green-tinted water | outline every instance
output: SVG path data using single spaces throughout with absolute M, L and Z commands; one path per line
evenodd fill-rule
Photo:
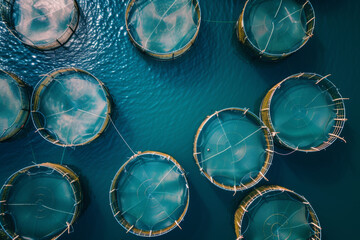
M 250 59 L 236 39 L 234 27 L 245 1 L 226 0 L 222 1 L 201 1 L 202 17 L 201 29 L 196 43 L 187 54 L 173 62 L 159 62 L 141 54 L 130 42 L 126 34 L 124 16 L 126 7 L 124 2 L 103 0 L 89 1 L 80 0 L 79 5 L 82 10 L 82 17 L 78 30 L 66 47 L 44 53 L 26 47 L 17 41 L 6 29 L 4 24 L 0 23 L 0 67 L 14 72 L 33 86 L 41 79 L 40 75 L 61 67 L 75 66 L 89 71 L 105 83 L 114 98 L 115 106 L 114 122 L 132 147 L 136 150 L 156 150 L 170 154 L 184 167 L 188 174 L 191 200 L 189 210 L 182 224 L 182 231 L 177 229 L 158 239 L 235 239 L 233 220 L 234 213 L 244 194 L 239 193 L 235 196 L 212 185 L 205 177 L 201 176 L 192 156 L 192 145 L 197 128 L 207 115 L 226 107 L 248 107 L 254 112 L 258 112 L 262 97 L 270 87 L 287 76 L 300 72 L 316 72 L 323 75 L 332 73 L 331 79 L 343 95 L 352 99 L 346 104 L 348 121 L 342 135 L 348 140 L 347 144 L 337 142 L 325 151 L 311 154 L 298 153 L 285 157 L 276 156 L 267 176 L 272 184 L 282 185 L 304 195 L 312 204 L 318 215 L 323 228 L 323 238 L 327 240 L 356 239 L 360 196 L 357 191 L 360 180 L 360 164 L 356 151 L 359 144 L 360 129 L 357 122 L 360 118 L 358 108 L 360 101 L 358 92 L 360 71 L 358 64 L 360 32 L 359 10 L 360 2 L 347 0 L 341 2 L 333 0 L 324 1 L 312 0 L 317 15 L 315 35 L 301 51 L 279 63 L 263 63 Z M 120 166 L 132 155 L 111 126 L 100 138 L 88 146 L 65 150 L 63 162 L 71 166 L 81 176 L 88 204 L 74 227 L 75 232 L 60 239 L 140 239 L 125 232 L 112 216 L 108 196 L 111 181 Z M 45 141 L 29 125 L 27 134 L 16 140 L 0 144 L 0 182 L 4 182 L 12 173 L 34 161 L 32 157 L 32 148 L 37 162 L 60 162 L 64 150 Z

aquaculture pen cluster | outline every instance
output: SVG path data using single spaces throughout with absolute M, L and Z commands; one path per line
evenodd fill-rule
M 162 235 L 179 226 L 185 216 L 190 202 L 189 186 L 184 170 L 174 158 L 164 153 L 149 151 L 136 153 L 125 140 L 111 118 L 112 108 L 110 93 L 103 83 L 91 74 L 83 70 L 72 67 L 51 71 L 36 85 L 30 98 L 28 85 L 13 74 L 0 70 L 0 108 L 0 142 L 10 139 L 24 127 L 30 115 L 37 132 L 46 140 L 60 147 L 73 147 L 88 144 L 101 135 L 108 125 L 112 124 L 133 155 L 117 172 L 110 187 L 109 197 L 111 209 L 115 219 L 125 230 L 139 236 L 150 237 Z M 340 135 L 346 121 L 344 100 L 333 83 L 325 76 L 314 73 L 299 73 L 280 81 L 265 95 L 258 116 L 246 108 L 229 108 L 217 111 L 205 119 L 198 129 L 194 140 L 193 156 L 200 171 L 210 182 L 223 189 L 236 192 L 251 188 L 265 178 L 275 154 L 273 141 L 291 150 L 311 152 L 323 150 L 337 139 L 345 141 Z M 66 166 L 50 163 L 44 163 L 26 167 L 11 175 L 1 188 L 0 215 L 0 226 L 10 239 L 55 239 L 66 232 L 71 233 L 73 224 L 81 212 L 82 195 L 79 177 Z M 248 0 L 236 26 L 239 39 L 243 44 L 268 60 L 275 60 L 287 56 L 301 48 L 313 34 L 315 20 L 314 9 L 308 0 Z M 201 19 L 200 7 L 198 0 L 129 0 L 126 11 L 126 27 L 131 42 L 143 52 L 160 59 L 172 59 L 188 51 L 198 35 Z M 235 214 L 235 228 L 238 239 L 321 239 L 321 227 L 315 211 L 304 197 L 292 191 L 279 186 L 260 186 L 244 198 Z M 75 0 L 41 0 L 41 4 L 34 4 L 35 0 L 3 0 L 1 13 L 3 20 L 10 31 L 23 43 L 38 49 L 47 50 L 62 46 L 75 31 L 79 21 L 79 9 Z

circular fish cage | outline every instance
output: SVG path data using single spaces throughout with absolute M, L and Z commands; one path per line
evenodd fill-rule
M 285 57 L 297 51 L 312 37 L 315 24 L 315 15 L 313 7 L 309 0 L 248 0 L 245 4 L 244 8 L 239 18 L 236 29 L 239 40 L 256 55 L 269 60 L 277 60 Z
M 37 130 L 43 138 L 50 142 L 60 146 L 67 147 L 79 146 L 87 144 L 99 137 L 108 125 L 110 119 L 111 109 L 111 98 L 109 92 L 101 81 L 89 73 L 83 70 L 72 68 L 60 69 L 46 75 L 37 85 L 33 93 L 31 104 L 32 112 L 31 111 L 32 120 Z
M 248 240 L 253 239 L 282 240 L 313 239 L 321 240 L 321 227 L 317 216 L 314 210 L 308 201 L 302 196 L 288 189 L 278 186 L 270 185 L 272 186 L 263 186 L 256 189 L 246 196 L 240 204 L 235 214 L 235 218 L 234 222 L 237 239 L 244 239 Z
M 79 215 L 81 210 L 82 199 L 81 188 L 78 176 L 73 171 L 66 167 L 61 165 L 49 163 L 30 166 L 20 170 L 11 176 L 5 183 L 1 189 L 0 210 L 0 225 L 8 237 L 12 239 L 56 239 L 66 232 L 70 233 L 72 230 L 72 226 Z
M 0 69 L 0 131 L 0 142 L 8 139 L 12 137 L 18 133 L 24 126 L 27 121 L 29 114 L 30 107 L 28 94 L 26 84 L 15 75 L 11 73 L 8 73 Z
M 179 224 L 183 219 L 187 211 L 189 203 L 189 187 L 184 171 L 177 161 L 169 155 L 159 152 L 147 151 L 133 156 L 122 166 L 113 179 L 110 191 L 110 205 L 114 216 L 118 223 L 127 231 L 139 236 L 148 237 L 163 235 L 177 227 L 181 228 Z
M 339 136 L 341 133 L 346 120 L 344 100 L 335 85 L 326 76 L 322 76 L 314 73 L 300 73 L 289 77 L 280 82 L 269 90 L 262 102 L 261 109 L 261 117 L 264 123 L 268 126 L 276 141 L 280 145 L 293 150 L 307 152 L 319 151 L 328 147 L 337 139 L 345 140 Z
M 255 185 L 263 178 L 267 180 L 265 176 L 271 165 L 274 151 L 272 138 L 268 129 L 261 121 L 258 117 L 246 109 L 234 108 L 229 108 L 216 112 L 205 119 L 200 126 L 196 134 L 194 144 L 194 158 L 202 174 L 214 184 L 223 189 L 231 191 L 241 191 L 249 188 Z
M 4 22 L 11 33 L 23 43 L 39 50 L 49 50 L 57 48 L 65 44 L 70 38 L 77 28 L 79 20 L 79 8 L 76 0 L 3 0 L 1 14 Z
M 192 46 L 195 41 L 199 31 L 201 19 L 201 12 L 198 0 L 179 0 L 175 1 L 163 0 L 130 0 L 127 6 L 125 18 L 126 26 L 128 34 L 132 43 L 143 52 L 160 59 L 173 59 L 185 53 Z

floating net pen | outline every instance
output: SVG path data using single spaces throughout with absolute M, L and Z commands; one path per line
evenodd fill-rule
M 24 168 L 9 177 L 1 189 L 0 210 L 0 223 L 3 230 L 10 239 L 56 239 L 66 232 L 70 233 L 72 230 L 72 226 L 79 215 L 81 210 L 82 199 L 81 188 L 78 176 L 70 169 L 61 165 L 49 163 L 42 163 L 44 164 L 35 165 Z
M 8 73 L 0 69 L 0 130 L 0 142 L 10 138 L 20 131 L 24 126 L 28 118 L 30 109 L 29 98 L 26 86 L 26 84 L 15 75 L 11 73 Z
M 126 26 L 128 34 L 132 43 L 142 51 L 154 57 L 161 59 L 173 59 L 185 53 L 194 43 L 199 31 L 201 19 L 201 14 L 199 4 L 197 0 L 130 0 L 127 6 L 125 18 Z
M 235 214 L 235 218 L 234 222 L 237 239 L 254 240 L 297 240 L 301 239 L 314 240 L 321 240 L 321 227 L 317 216 L 314 210 L 308 201 L 302 196 L 292 191 L 282 187 L 273 185 L 271 186 L 263 186 L 256 189 L 246 196 L 240 204 Z
M 273 144 L 271 135 L 267 127 L 263 125 L 260 119 L 247 109 L 233 108 L 228 108 L 214 113 L 205 119 L 199 128 L 195 137 L 194 146 L 194 158 L 202 174 L 217 186 L 223 189 L 233 191 L 245 190 L 253 186 L 263 179 L 267 180 L 265 176 L 272 162 L 273 152 Z
M 111 99 L 108 91 L 102 82 L 89 73 L 83 70 L 72 68 L 60 69 L 46 75 L 37 85 L 33 93 L 31 105 L 32 110 L 31 114 L 36 130 L 43 138 L 52 143 L 65 147 L 69 147 L 84 145 L 96 139 L 106 128 L 110 120 L 111 108 Z
M 313 34 L 315 23 L 315 13 L 310 1 L 306 0 L 248 0 L 245 4 L 244 8 L 241 14 L 236 27 L 239 40 L 257 55 L 270 60 L 277 60 L 287 56 L 299 50 L 309 39 Z
M 181 228 L 180 223 L 183 219 L 187 211 L 189 203 L 189 189 L 187 180 L 184 171 L 174 158 L 166 154 L 151 151 L 147 151 L 133 156 L 120 168 L 113 180 L 110 191 L 110 205 L 114 216 L 118 223 L 128 231 L 138 236 L 149 237 L 162 235 L 172 230 L 177 227 Z
M 322 150 L 328 147 L 337 139 L 345 140 L 340 136 L 346 120 L 345 115 L 345 110 L 344 99 L 340 94 L 336 87 L 328 78 L 328 76 L 323 76 L 313 73 L 300 73 L 287 78 L 277 84 L 268 92 L 263 100 L 261 107 L 261 117 L 263 121 L 269 128 L 276 141 L 282 146 L 297 151 L 309 152 Z
M 60 47 L 68 41 L 77 28 L 79 20 L 79 10 L 77 2 L 74 0 L 3 0 L 2 3 L 2 11 L 1 9 L 2 18 L 6 26 L 13 35 L 25 44 L 40 50 L 48 50 Z

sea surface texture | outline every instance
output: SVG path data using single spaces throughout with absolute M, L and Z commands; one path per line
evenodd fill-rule
M 0 22 L 0 68 L 14 73 L 33 87 L 42 79 L 41 75 L 63 67 L 74 67 L 86 70 L 95 76 L 107 86 L 113 98 L 114 104 L 113 122 L 134 151 L 160 151 L 171 155 L 180 163 L 187 173 L 190 187 L 190 203 L 188 212 L 181 224 L 182 230 L 178 228 L 156 239 L 182 240 L 186 239 L 231 240 L 236 239 L 233 221 L 235 212 L 240 202 L 248 191 L 235 194 L 222 190 L 212 184 L 201 174 L 193 158 L 193 143 L 196 132 L 202 121 L 217 110 L 230 107 L 246 107 L 258 114 L 262 98 L 273 85 L 290 75 L 301 72 L 314 72 L 322 75 L 333 74 L 329 78 L 339 89 L 342 96 L 350 98 L 346 103 L 348 121 L 341 136 L 345 137 L 347 145 L 339 140 L 323 152 L 311 153 L 295 153 L 288 156 L 275 155 L 267 177 L 271 184 L 281 185 L 305 196 L 319 216 L 324 240 L 357 239 L 360 210 L 360 195 L 358 191 L 360 182 L 360 163 L 358 154 L 360 143 L 360 93 L 359 43 L 360 39 L 360 1 L 312 0 L 316 16 L 315 34 L 300 51 L 278 63 L 268 63 L 252 59 L 236 38 L 235 25 L 244 5 L 245 0 L 200 0 L 202 19 L 199 35 L 193 47 L 183 56 L 173 61 L 162 62 L 145 55 L 132 45 L 128 38 L 125 26 L 125 11 L 127 2 L 119 0 L 79 0 L 81 15 L 79 26 L 76 32 L 65 46 L 52 51 L 43 52 L 27 47 L 16 39 L 6 28 L 4 23 Z M 15 171 L 34 163 L 50 162 L 66 164 L 81 176 L 85 198 L 85 207 L 82 214 L 74 225 L 74 233 L 62 235 L 61 240 L 82 240 L 143 239 L 127 233 L 116 221 L 109 206 L 109 191 L 111 182 L 118 169 L 133 155 L 126 146 L 111 123 L 108 128 L 98 139 L 86 146 L 65 149 L 45 141 L 29 122 L 24 132 L 15 139 L 5 143 L 0 143 L 0 185 Z M 276 147 L 277 152 L 287 151 Z M 267 183 L 264 179 L 258 186 Z

